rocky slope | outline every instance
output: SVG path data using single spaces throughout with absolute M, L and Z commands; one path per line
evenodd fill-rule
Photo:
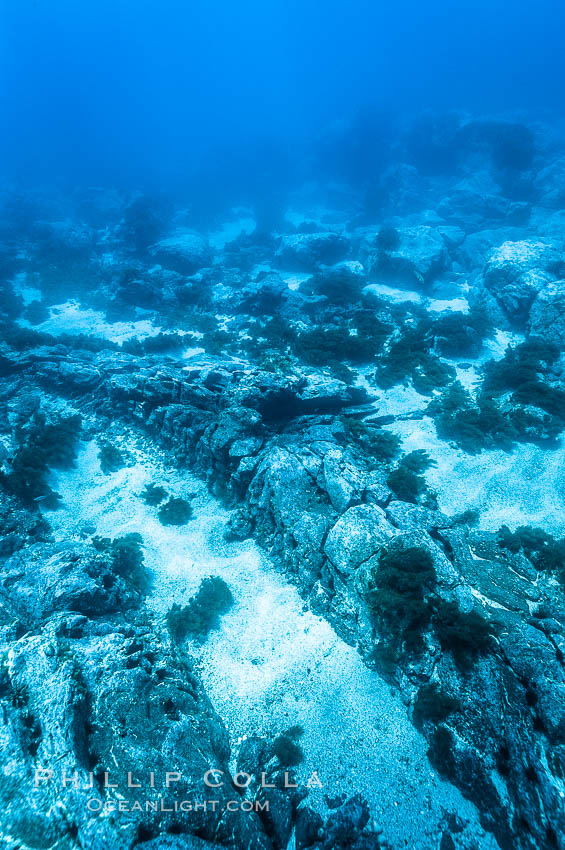
M 3 224 L 4 314 L 2 347 L 4 474 L 2 597 L 5 608 L 7 745 L 19 783 L 8 781 L 6 795 L 29 787 L 34 754 L 84 770 L 107 753 L 133 754 L 137 732 L 145 737 L 143 760 L 160 762 L 182 728 L 200 755 L 185 768 L 192 777 L 204 762 L 227 766 L 229 752 L 222 727 L 194 674 L 146 614 L 141 587 L 113 569 L 111 553 L 93 551 L 88 530 L 80 546 L 53 550 L 47 521 L 57 495 L 50 491 L 48 471 L 69 460 L 54 447 L 72 440 L 73 423 L 60 426 L 67 402 L 84 415 L 89 437 L 112 432 L 112 422 L 135 426 L 166 451 L 172 462 L 202 476 L 212 493 L 233 510 L 226 535 L 236 541 L 253 536 L 283 568 L 313 612 L 322 615 L 374 670 L 398 687 L 413 721 L 427 738 L 431 762 L 474 802 L 500 847 L 548 848 L 565 846 L 564 594 L 565 546 L 562 433 L 565 428 L 565 375 L 562 291 L 565 268 L 559 143 L 514 124 L 463 120 L 458 128 L 436 125 L 425 162 L 452 152 L 457 163 L 449 174 L 430 174 L 402 139 L 403 156 L 378 177 L 381 206 L 373 218 L 360 202 L 321 211 L 303 205 L 299 226 L 291 214 L 279 232 L 245 232 L 232 242 L 217 244 L 191 229 L 183 211 L 144 242 L 143 218 L 132 204 L 106 210 L 104 228 L 70 213 L 65 221 L 39 220 L 25 230 Z M 179 831 L 230 846 L 285 846 L 272 823 L 235 814 L 227 820 L 188 813 L 181 824 L 130 819 L 106 823 L 118 847 L 157 840 L 155 831 Z M 517 505 L 512 478 L 497 480 L 500 510 L 486 518 L 469 511 L 449 515 L 441 510 L 456 490 L 464 507 L 481 505 L 502 453 L 512 457 L 522 493 L 539 467 L 549 477 L 544 491 L 556 507 L 544 524 L 534 502 Z M 483 465 L 471 492 L 463 461 L 457 478 L 435 475 L 437 493 L 429 485 L 432 459 L 421 451 L 424 428 L 434 429 L 438 446 Z M 44 846 L 89 833 L 77 800 L 70 800 Z M 118 682 L 143 698 L 121 708 L 118 699 L 108 707 L 112 721 L 98 722 Z M 77 336 L 75 299 L 95 317 L 98 336 Z M 5 834 L 23 841 L 29 819 L 16 804 Z M 120 344 L 124 322 L 144 322 L 145 333 Z M 365 815 L 359 811 L 349 846 L 379 839 L 358 834 Z M 452 828 L 440 847 L 465 846 L 466 838 Z M 289 803 L 295 818 L 305 818 L 295 799 Z

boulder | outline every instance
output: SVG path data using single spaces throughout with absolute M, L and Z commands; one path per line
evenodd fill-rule
M 266 453 L 259 464 L 248 491 L 248 503 L 250 512 L 256 521 L 258 529 L 269 529 L 272 533 L 273 527 L 291 528 L 308 508 L 315 495 L 315 486 L 310 476 L 298 460 L 295 455 L 283 448 L 275 447 Z
M 349 248 L 349 242 L 343 235 L 329 231 L 325 232 L 302 234 L 295 234 L 282 236 L 276 254 L 279 265 L 290 270 L 315 271 L 321 264 L 330 265 L 346 258 Z
M 259 424 L 259 417 L 256 411 L 243 407 L 232 407 L 220 414 L 216 422 L 211 425 L 204 436 L 204 441 L 209 447 L 211 453 L 217 460 L 225 462 L 228 457 L 239 458 L 252 454 L 259 450 L 263 440 L 256 434 Z
M 58 365 L 59 378 L 61 386 L 69 385 L 77 389 L 81 389 L 85 390 L 93 388 L 97 384 L 101 377 L 99 370 L 93 365 L 83 361 L 63 360 Z
M 477 271 L 482 270 L 491 251 L 508 241 L 518 241 L 525 238 L 525 231 L 518 228 L 501 227 L 477 231 L 467 235 L 456 256 L 459 262 L 467 269 L 471 271 Z
M 532 213 L 531 221 L 531 225 L 540 238 L 552 243 L 561 251 L 565 250 L 565 209 L 551 210 L 543 208 L 535 208 Z
M 346 575 L 353 575 L 360 565 L 378 552 L 389 542 L 393 535 L 393 531 L 387 521 L 384 511 L 375 505 L 359 505 L 350 508 L 344 513 L 329 532 L 324 549 L 326 555 L 337 570 Z
M 447 267 L 449 257 L 444 237 L 436 228 L 424 225 L 397 228 L 398 244 L 391 248 L 381 248 L 375 243 L 369 248 L 367 261 L 370 277 L 382 276 L 400 280 L 413 285 L 427 283 Z
M 555 742 L 565 743 L 565 677 L 561 663 L 556 656 L 554 644 L 540 629 L 526 623 L 521 623 L 510 632 L 502 634 L 500 640 L 506 656 L 513 670 L 521 681 L 535 694 L 535 699 L 530 699 L 543 720 L 546 731 Z
M 175 658 L 152 631 L 145 627 L 137 632 L 130 627 L 96 629 L 86 618 L 71 629 L 63 618 L 47 622 L 39 634 L 27 634 L 7 647 L 8 664 L 4 671 L 3 719 L 0 741 L 9 770 L 0 777 L 0 803 L 2 807 L 2 837 L 7 846 L 72 847 L 78 845 L 98 850 L 107 847 L 130 849 L 139 845 L 139 835 L 155 836 L 161 833 L 183 833 L 183 847 L 207 847 L 189 839 L 191 833 L 222 846 L 252 846 L 262 850 L 273 850 L 256 814 L 221 811 L 233 794 L 229 781 L 213 793 L 220 802 L 217 811 L 145 810 L 145 799 L 160 800 L 165 773 L 173 765 L 183 778 L 167 792 L 169 799 L 205 799 L 204 772 L 212 765 L 228 774 L 229 737 L 188 664 Z M 86 803 L 100 807 L 127 797 L 131 809 L 118 817 L 93 816 Z M 89 787 L 89 769 L 108 772 L 118 789 L 104 791 L 98 782 Z M 34 767 L 52 770 L 52 775 L 34 787 Z M 128 770 L 134 770 L 140 787 L 126 787 Z M 63 770 L 68 777 L 77 775 L 77 785 L 62 785 Z M 65 818 L 53 812 L 53 800 L 58 799 Z M 155 788 L 148 784 L 149 771 L 155 771 Z
M 255 436 L 251 436 L 247 438 L 237 439 L 231 444 L 229 451 L 229 456 L 232 458 L 241 458 L 256 454 L 261 448 L 263 441 L 262 437 Z
M 279 274 L 271 272 L 258 277 L 255 281 L 249 282 L 239 291 L 239 295 L 242 299 L 238 309 L 254 315 L 272 315 L 277 312 L 284 297 L 288 292 L 288 285 Z
M 563 259 L 552 245 L 543 241 L 524 240 L 516 242 L 506 242 L 491 251 L 484 272 L 484 285 L 497 301 L 508 318 L 519 325 L 523 325 L 527 320 L 530 308 L 537 295 L 559 272 L 563 266 Z
M 324 458 L 322 473 L 319 477 L 318 483 L 327 492 L 333 507 L 341 513 L 353 504 L 361 501 L 361 497 L 364 487 L 364 477 L 356 466 L 344 459 L 341 451 L 335 449 L 329 451 Z
M 257 794 L 256 798 L 265 809 L 261 813 L 261 819 L 270 838 L 275 848 L 287 848 L 293 828 L 293 812 L 292 801 L 288 793 L 278 788 L 261 788 Z
M 224 539 L 229 542 L 234 541 L 241 541 L 251 537 L 253 530 L 253 524 L 244 510 L 238 510 L 231 513 L 226 524 L 223 535 Z
M 462 180 L 451 189 L 449 193 L 438 205 L 438 213 L 449 222 L 459 225 L 468 232 L 485 226 L 486 222 L 502 221 L 510 225 L 520 225 L 528 220 L 530 213 L 530 206 L 523 202 L 514 202 L 504 197 L 500 193 L 499 187 L 492 177 L 486 172 L 477 172 L 472 177 Z
M 344 303 L 356 301 L 361 297 L 362 290 L 367 281 L 365 269 L 359 261 L 345 261 L 320 269 L 316 274 L 313 280 L 313 286 L 316 293 L 324 296 L 332 303 Z
M 533 336 L 539 336 L 548 342 L 565 348 L 565 280 L 549 283 L 538 293 L 531 307 L 529 318 L 529 333 Z
M 552 208 L 559 208 L 565 206 L 565 157 L 556 160 L 541 170 L 536 177 L 534 183 L 540 205 Z
M 370 813 L 366 802 L 357 794 L 349 799 L 342 805 L 331 813 L 328 818 L 325 829 L 325 837 L 322 847 L 326 850 L 331 848 L 344 847 L 355 848 L 358 844 L 366 850 L 378 850 L 380 842 L 376 834 L 369 829 Z M 361 838 L 363 831 L 367 828 L 365 834 Z
M 560 254 L 555 250 L 551 244 L 541 240 L 523 240 L 519 241 L 507 241 L 491 251 L 484 273 L 486 284 L 493 288 L 498 284 L 515 280 L 525 273 L 534 269 L 550 272 L 555 271 L 562 261 Z
M 213 256 L 212 251 L 207 241 L 197 234 L 190 231 L 177 233 L 158 242 L 149 249 L 154 260 L 166 268 L 189 276 L 211 263 Z
M 92 617 L 96 617 L 118 611 L 124 611 L 139 604 L 142 594 L 115 572 L 111 560 L 107 554 L 98 553 L 92 548 L 37 543 L 14 555 L 2 564 L 0 575 L 3 585 L 0 595 L 25 625 L 33 626 L 56 611 L 70 610 Z
M 323 374 L 312 373 L 308 377 L 306 385 L 301 389 L 299 394 L 301 412 L 308 414 L 317 413 L 337 413 L 344 408 L 365 403 L 368 398 L 366 390 L 361 387 L 350 386 L 343 382 Z
M 390 501 L 392 494 L 390 489 L 386 482 L 387 474 L 385 469 L 381 469 L 372 470 L 366 473 L 365 478 L 365 484 L 363 496 L 363 502 L 372 503 L 377 505 L 383 507 Z
M 423 506 L 410 504 L 402 501 L 393 500 L 386 506 L 386 515 L 390 522 L 397 528 L 410 531 L 424 530 L 428 532 L 436 528 L 448 525 L 449 521 L 447 517 L 438 511 L 434 511 Z

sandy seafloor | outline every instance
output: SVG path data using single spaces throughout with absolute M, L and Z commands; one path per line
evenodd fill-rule
M 53 483 L 63 500 L 63 508 L 48 515 L 56 538 L 63 540 L 80 534 L 86 525 L 95 526 L 97 534 L 114 537 L 133 531 L 143 535 L 146 563 L 155 577 L 148 604 L 160 619 L 174 602 L 185 604 L 205 576 L 218 574 L 229 584 L 236 602 L 203 646 L 191 645 L 205 689 L 229 731 L 233 743 L 248 733 L 275 734 L 296 723 L 304 726 L 304 761 L 298 770 L 301 781 L 317 770 L 324 787 L 310 791 L 309 804 L 324 810 L 324 795 L 331 797 L 360 791 L 370 804 L 377 824 L 395 847 L 437 848 L 446 814 L 455 812 L 466 822 L 482 848 L 497 848 L 494 838 L 483 833 L 476 808 L 451 784 L 441 779 L 427 760 L 425 739 L 413 728 L 401 699 L 378 675 L 364 666 L 355 649 L 343 643 L 326 621 L 309 611 L 298 593 L 253 541 L 226 544 L 221 534 L 229 514 L 208 495 L 202 483 L 189 474 L 168 468 L 157 451 L 129 437 L 120 445 L 130 450 L 130 466 L 106 476 L 100 471 L 97 445 L 91 441 L 80 452 L 76 468 L 56 475 Z M 147 506 L 138 496 L 148 482 L 160 483 L 176 496 L 194 495 L 194 517 L 185 527 L 165 527 L 157 520 L 157 509 Z
M 64 508 L 48 516 L 59 539 L 71 537 L 86 525 L 96 526 L 96 533 L 111 537 L 138 530 L 144 538 L 146 562 L 155 577 L 148 603 L 161 618 L 175 601 L 184 605 L 206 575 L 221 575 L 233 590 L 235 604 L 203 646 L 191 646 L 207 693 L 228 727 L 233 743 L 246 734 L 275 734 L 296 723 L 304 726 L 304 762 L 298 770 L 303 781 L 316 769 L 325 787 L 311 790 L 309 804 L 324 809 L 324 797 L 359 791 L 368 799 L 377 823 L 394 846 L 436 848 L 445 814 L 454 811 L 468 821 L 482 848 L 497 846 L 480 828 L 477 810 L 435 772 L 426 758 L 426 743 L 411 724 L 399 696 L 377 675 L 366 668 L 354 649 L 339 639 L 325 620 L 309 612 L 297 591 L 253 541 L 226 544 L 221 534 L 228 516 L 191 474 L 169 468 L 155 448 L 125 437 L 130 454 L 130 466 L 109 475 L 101 473 L 94 441 L 81 450 L 76 469 L 56 476 L 55 487 L 63 496 Z M 407 385 L 383 391 L 367 380 L 370 371 L 362 369 L 358 382 L 370 392 L 377 415 L 399 417 L 386 427 L 401 435 L 403 452 L 424 448 L 437 464 L 426 472 L 427 483 L 437 492 L 439 509 L 448 515 L 476 507 L 480 512 L 479 527 L 494 532 L 504 523 L 513 530 L 521 524 L 538 525 L 556 536 L 565 535 L 565 447 L 548 451 L 529 444 L 517 445 L 511 452 L 493 451 L 470 455 L 437 437 L 433 420 L 423 413 L 429 401 Z M 160 332 L 150 321 L 110 323 L 98 312 L 71 302 L 51 309 L 51 318 L 38 328 L 52 333 L 89 332 L 120 342 L 134 335 L 140 338 Z M 146 506 L 138 496 L 148 482 L 162 483 L 174 495 L 194 495 L 195 517 L 183 528 L 164 527 L 158 522 L 156 509 Z M 480 383 L 482 366 L 490 357 L 501 358 L 507 346 L 519 343 L 522 338 L 499 330 L 475 361 L 452 360 L 460 381 L 472 394 Z M 388 289 L 379 293 L 392 300 L 410 297 L 411 293 Z M 285 279 L 291 288 L 299 288 L 303 276 L 288 274 Z M 448 309 L 464 310 L 464 300 L 451 299 Z M 189 347 L 183 356 L 197 358 L 203 349 Z M 427 307 L 445 309 L 447 302 L 438 300 Z
M 562 441 L 558 449 L 547 450 L 531 444 L 519 444 L 511 451 L 484 451 L 473 456 L 438 438 L 433 420 L 429 416 L 419 420 L 398 420 L 388 427 L 402 437 L 402 448 L 404 452 L 420 449 L 425 449 L 436 464 L 425 473 L 428 486 L 438 494 L 438 509 L 449 515 L 476 508 L 480 512 L 479 527 L 488 531 L 496 531 L 504 524 L 514 531 L 520 525 L 538 526 L 558 537 L 565 535 L 565 448 Z
M 38 325 L 33 326 L 36 330 L 56 336 L 67 333 L 92 335 L 118 343 L 134 338 L 141 340 L 147 337 L 157 335 L 162 329 L 153 325 L 150 320 L 108 322 L 101 311 L 82 306 L 77 300 L 71 300 L 49 307 L 50 317 Z M 22 326 L 31 327 L 30 323 L 25 320 L 19 320 Z

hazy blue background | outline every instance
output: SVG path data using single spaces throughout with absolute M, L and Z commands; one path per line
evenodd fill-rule
M 373 113 L 393 115 L 429 107 L 444 109 L 464 107 L 477 111 L 523 109 L 533 114 L 545 110 L 559 112 L 563 109 L 565 8 L 562 0 L 397 0 L 267 0 L 0 0 L 0 175 L 35 182 L 56 179 L 63 183 L 105 184 L 170 189 L 187 184 L 196 172 L 204 182 L 210 166 L 221 180 L 242 179 L 257 183 L 295 168 L 306 142 L 325 133 L 327 126 L 360 112 L 371 122 Z

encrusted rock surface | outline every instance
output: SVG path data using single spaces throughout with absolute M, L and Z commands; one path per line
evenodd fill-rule
M 529 317 L 529 330 L 532 335 L 542 338 L 562 348 L 565 346 L 565 280 L 549 283 L 539 292 L 532 305 Z
M 152 247 L 151 252 L 154 259 L 168 269 L 184 274 L 190 275 L 209 264 L 212 256 L 210 249 L 207 243 L 199 234 L 191 232 L 180 232 L 158 242 Z
M 492 251 L 484 270 L 484 282 L 486 287 L 492 294 L 510 319 L 522 325 L 527 319 L 532 304 L 538 293 L 543 292 L 562 270 L 563 266 L 562 256 L 548 242 L 531 241 L 506 242 Z

